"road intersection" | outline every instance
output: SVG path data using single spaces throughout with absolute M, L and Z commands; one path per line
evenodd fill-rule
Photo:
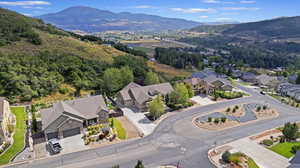
M 47 158 L 39 160 L 35 160 L 13 165 L 6 166 L 6 167 L 17 168 L 21 167 L 28 168 L 109 168 L 115 165 L 120 165 L 121 168 L 132 168 L 138 160 L 142 160 L 147 167 L 152 168 L 167 164 L 178 164 L 182 167 L 187 168 L 209 168 L 213 167 L 207 156 L 207 152 L 216 145 L 220 145 L 270 129 L 280 126 L 287 122 L 291 122 L 300 121 L 300 110 L 283 104 L 268 96 L 262 95 L 257 91 L 249 88 L 238 86 L 241 89 L 251 94 L 253 96 L 197 107 L 189 109 L 171 116 L 162 121 L 156 128 L 153 133 L 146 137 L 139 139 L 125 141 L 121 143 L 74 153 Z M 245 103 L 254 103 L 267 104 L 278 110 L 280 114 L 278 118 L 258 121 L 237 127 L 219 131 L 209 131 L 197 128 L 192 122 L 195 117 L 212 112 L 222 108 Z

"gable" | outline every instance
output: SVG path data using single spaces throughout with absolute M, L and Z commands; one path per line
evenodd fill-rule
M 68 119 L 68 117 L 64 115 L 62 115 L 57 118 L 57 119 L 50 123 L 49 124 L 45 129 L 44 127 L 45 132 L 53 132 L 57 131 L 57 130 L 59 126 L 60 125 Z

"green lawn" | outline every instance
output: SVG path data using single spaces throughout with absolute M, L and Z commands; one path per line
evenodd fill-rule
M 0 165 L 6 164 L 9 163 L 12 158 L 17 154 L 23 150 L 25 144 L 24 139 L 25 139 L 26 123 L 25 121 L 26 117 L 25 108 L 23 107 L 11 107 L 12 114 L 13 113 L 16 117 L 17 122 L 16 124 L 15 133 L 13 137 L 14 138 L 14 142 L 10 147 L 4 154 L 0 156 Z
M 251 84 L 252 83 L 241 81 L 238 83 L 244 86 L 250 86 Z
M 291 153 L 292 146 L 293 147 L 295 145 L 300 145 L 300 142 L 294 142 L 296 143 L 290 142 L 286 142 L 284 143 L 280 143 L 275 145 L 270 148 L 270 150 L 271 150 L 287 158 L 289 158 L 293 156 L 295 154 Z
M 134 47 L 135 50 L 138 50 L 146 53 L 150 53 L 153 52 L 153 49 L 144 47 Z
M 123 127 L 120 121 L 114 118 L 110 118 L 110 123 L 111 123 L 113 119 L 114 126 L 117 132 L 117 137 L 122 140 L 126 139 L 126 131 Z
M 249 158 L 247 163 L 249 168 L 260 168 L 258 166 L 253 159 Z

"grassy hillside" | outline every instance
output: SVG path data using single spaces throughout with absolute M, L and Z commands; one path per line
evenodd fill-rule
M 276 19 L 268 20 L 257 22 L 238 24 L 233 27 L 223 31 L 223 33 L 228 34 L 234 34 L 246 36 L 266 37 L 269 38 L 282 38 L 299 37 L 300 33 L 300 17 L 283 17 L 285 18 L 280 18 Z
M 126 74 L 133 77 L 129 80 L 142 81 L 147 70 L 146 61 L 141 57 L 136 57 L 106 45 L 102 45 L 102 39 L 92 36 L 81 36 L 58 29 L 55 27 L 44 23 L 40 20 L 24 16 L 15 12 L 0 8 L 0 95 L 8 98 L 12 103 L 17 102 L 28 101 L 41 102 L 45 103 L 62 99 L 68 99 L 77 96 L 83 95 L 85 91 L 94 92 L 106 93 L 110 84 L 103 77 L 106 71 L 112 69 L 115 71 L 124 67 L 130 67 Z M 116 83 L 122 87 L 129 82 L 127 78 L 123 83 Z M 113 80 L 117 74 L 110 76 Z
M 15 12 L 0 8 L 0 52 L 8 54 L 27 54 L 34 55 L 47 50 L 50 52 L 54 51 L 60 53 L 76 55 L 85 58 L 91 58 L 107 62 L 112 62 L 114 56 L 124 55 L 126 54 L 111 47 L 106 46 L 97 44 L 92 42 L 82 41 L 76 37 L 69 33 L 59 29 L 53 26 L 44 23 L 40 20 L 24 16 Z
M 38 45 L 33 44 L 23 39 L 17 42 L 14 42 L 8 45 L 0 47 L 0 52 L 10 54 L 19 53 L 23 53 L 33 55 L 40 53 L 42 51 L 53 51 L 66 54 L 70 54 L 79 56 L 85 58 L 90 58 L 111 63 L 114 56 L 126 55 L 125 53 L 115 49 L 115 48 L 103 45 L 99 45 L 91 42 L 87 42 L 81 41 L 70 36 L 63 36 L 54 34 L 50 34 L 46 32 L 35 29 L 35 31 L 41 39 L 42 43 Z

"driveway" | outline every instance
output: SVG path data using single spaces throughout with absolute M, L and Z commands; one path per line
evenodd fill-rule
M 206 96 L 195 96 L 190 99 L 200 105 L 207 105 L 216 103 L 217 102 L 213 101 Z
M 84 150 L 89 149 L 89 147 L 85 145 L 84 146 L 84 142 L 82 138 L 81 139 L 82 135 L 83 134 L 78 134 L 80 135 L 77 135 L 65 138 L 59 140 L 61 145 L 63 149 L 61 152 L 61 154 L 65 154 L 74 152 Z
M 272 151 L 267 149 L 253 141 L 252 141 L 248 138 L 244 138 L 230 143 L 228 145 L 252 158 L 257 163 L 260 168 L 285 168 L 289 166 L 289 160 L 280 155 L 279 155 Z
M 128 108 L 122 108 L 123 113 L 124 111 L 124 116 L 126 116 L 128 120 L 134 124 L 139 131 L 141 133 L 145 136 L 151 134 L 157 125 L 155 124 L 146 117 L 143 113 L 135 112 L 132 110 Z

